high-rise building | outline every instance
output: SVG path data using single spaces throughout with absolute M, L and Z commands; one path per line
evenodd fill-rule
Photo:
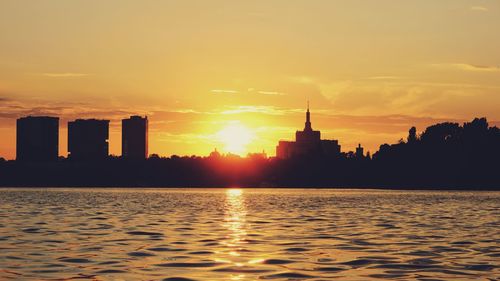
M 148 158 L 148 121 L 147 117 L 136 116 L 132 116 L 128 119 L 122 119 L 122 156 L 127 159 L 140 160 Z
M 59 118 L 55 117 L 41 116 L 37 117 L 33 116 L 30 116 L 17 119 L 16 146 L 16 160 L 21 161 L 54 161 L 58 159 L 59 129 Z
M 108 141 L 109 137 L 109 120 L 85 119 L 78 119 L 68 123 L 68 158 L 75 160 L 102 160 L 107 158 L 109 153 L 109 145 Z
M 282 159 L 286 159 L 298 156 L 316 156 L 320 155 L 329 156 L 336 156 L 340 154 L 340 146 L 337 140 L 321 140 L 321 132 L 312 129 L 309 107 L 308 105 L 306 113 L 306 120 L 304 130 L 300 131 L 296 131 L 295 141 L 280 141 L 276 149 L 276 157 Z

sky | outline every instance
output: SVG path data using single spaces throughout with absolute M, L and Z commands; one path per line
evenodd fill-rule
M 338 139 L 343 151 L 353 150 L 358 143 L 373 153 L 382 143 L 394 143 L 405 136 L 412 125 L 419 131 L 432 124 L 445 121 L 464 122 L 475 117 L 487 117 L 491 125 L 500 125 L 500 0 L 407 0 L 265 0 L 243 1 L 217 0 L 139 0 L 38 0 L 0 0 L 0 157 L 15 158 L 15 119 L 27 115 L 51 115 L 60 117 L 60 155 L 67 155 L 67 122 L 79 118 L 110 119 L 110 154 L 121 155 L 121 119 L 133 115 L 147 115 L 149 119 L 149 152 L 164 155 L 206 155 L 215 148 L 225 153 L 232 149 L 227 140 L 233 135 L 245 136 L 243 153 L 264 151 L 273 156 L 278 140 L 293 140 L 295 131 L 304 128 L 306 102 L 310 101 L 313 129 L 321 130 L 323 139 Z

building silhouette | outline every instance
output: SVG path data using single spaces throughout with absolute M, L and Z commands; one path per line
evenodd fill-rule
M 338 140 L 321 140 L 321 142 L 322 154 L 328 156 L 336 156 L 340 155 L 341 151 L 341 147 L 338 142 Z
M 288 159 L 293 157 L 326 155 L 327 156 L 335 156 L 340 154 L 340 146 L 337 140 L 321 140 L 321 132 L 313 130 L 310 117 L 309 102 L 308 104 L 306 114 L 305 128 L 301 131 L 296 131 L 295 137 L 295 141 L 279 141 L 278 145 L 276 148 L 276 157 L 282 159 Z
M 136 116 L 132 116 L 128 119 L 122 119 L 122 156 L 127 159 L 140 160 L 148 158 L 148 121 L 147 117 Z
M 55 117 L 41 116 L 37 117 L 33 116 L 28 116 L 17 119 L 16 146 L 16 160 L 21 161 L 55 161 L 58 159 L 59 129 L 59 118 Z
M 74 121 L 68 122 L 68 158 L 75 160 L 101 160 L 107 158 L 109 153 L 109 145 L 108 141 L 109 137 L 109 120 L 85 119 L 78 119 Z
M 358 147 L 356 149 L 356 157 L 360 158 L 364 157 L 364 148 L 360 145 L 362 144 L 358 144 Z

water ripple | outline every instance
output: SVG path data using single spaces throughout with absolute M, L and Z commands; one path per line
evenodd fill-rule
M 265 189 L 226 190 L 222 189 L 35 189 L 0 189 L 0 280 L 70 280 L 74 279 L 191 281 L 212 280 L 413 280 L 426 281 L 449 280 L 496 280 L 500 275 L 499 260 L 500 192 L 456 192 L 288 189 L 273 190 Z

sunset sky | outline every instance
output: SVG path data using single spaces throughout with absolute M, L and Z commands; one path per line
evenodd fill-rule
M 303 128 L 307 99 L 311 104 L 313 128 L 322 132 L 323 139 L 339 139 L 343 151 L 353 150 L 358 142 L 374 153 L 383 142 L 394 143 L 406 136 L 409 128 L 415 124 L 419 132 L 428 125 L 443 121 L 463 122 L 474 117 L 487 117 L 491 125 L 500 125 L 500 1 L 430 0 L 409 1 L 393 0 L 256 0 L 252 1 L 200 0 L 133 1 L 129 0 L 54 0 L 48 1 L 0 0 L 0 157 L 15 158 L 15 118 L 27 115 L 51 115 L 60 117 L 60 154 L 66 155 L 67 121 L 79 118 L 105 118 L 111 120 L 110 153 L 121 155 L 121 119 L 134 114 L 148 115 L 150 124 L 149 152 L 164 155 L 206 155 L 216 147 L 225 152 L 232 149 L 223 142 L 228 134 L 244 135 L 248 142 L 241 153 L 265 151 L 273 156 L 278 139 L 294 139 L 295 130 Z

